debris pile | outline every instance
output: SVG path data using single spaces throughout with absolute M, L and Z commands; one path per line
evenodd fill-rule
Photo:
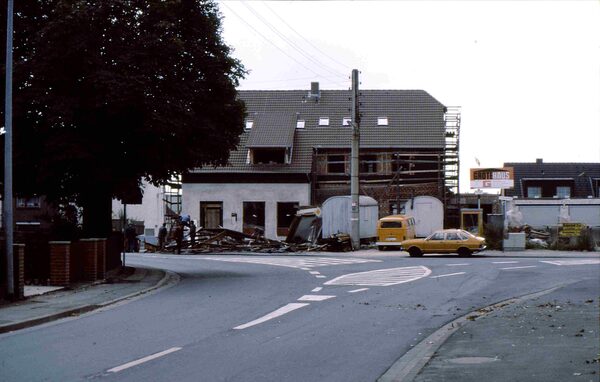
M 525 232 L 526 236 L 527 243 L 532 247 L 537 248 L 548 248 L 551 235 L 550 232 L 534 230 L 531 226 L 526 224 L 521 226 L 515 226 L 509 227 L 508 232 Z
M 232 252 L 274 253 L 324 251 L 344 252 L 352 250 L 352 243 L 349 234 L 336 234 L 329 238 L 310 241 L 287 242 L 269 239 L 264 237 L 260 231 L 257 231 L 251 235 L 245 233 L 223 228 L 218 228 L 212 229 L 202 228 L 195 232 L 194 241 L 186 231 L 181 247 L 182 253 L 191 254 L 209 253 Z M 169 240 L 165 245 L 164 252 L 176 252 L 177 245 L 175 240 Z M 146 243 L 145 248 L 146 252 L 160 252 L 158 246 Z

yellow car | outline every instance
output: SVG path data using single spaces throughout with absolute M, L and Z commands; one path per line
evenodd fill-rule
M 421 256 L 426 253 L 457 253 L 461 256 L 468 256 L 475 252 L 483 251 L 486 247 L 486 243 L 484 238 L 476 236 L 466 231 L 458 229 L 447 229 L 434 232 L 429 237 L 422 239 L 415 239 L 402 241 L 401 245 L 401 249 L 407 251 L 411 257 L 416 257 Z

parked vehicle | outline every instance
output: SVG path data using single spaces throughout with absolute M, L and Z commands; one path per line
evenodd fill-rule
M 457 229 L 438 230 L 424 239 L 416 239 L 406 240 L 401 243 L 401 249 L 408 251 L 410 257 L 417 257 L 427 253 L 458 253 L 459 256 L 468 256 L 475 252 L 483 251 L 486 247 L 486 243 L 484 238 L 472 234 L 466 231 Z
M 385 250 L 389 248 L 397 247 L 399 249 L 402 241 L 415 238 L 415 221 L 413 217 L 405 215 L 391 215 L 378 220 L 377 225 L 377 236 L 378 240 L 376 244 L 379 250 Z

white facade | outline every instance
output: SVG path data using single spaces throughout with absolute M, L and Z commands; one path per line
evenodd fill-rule
M 310 204 L 310 184 L 303 183 L 184 183 L 182 186 L 182 214 L 189 214 L 192 220 L 200 222 L 200 202 L 222 202 L 222 214 L 223 228 L 239 231 L 243 231 L 243 202 L 265 202 L 265 237 L 273 239 L 283 239 L 277 236 L 277 202 L 296 202 L 301 206 Z M 202 223 L 197 223 L 198 228 Z
M 145 234 L 152 236 L 157 236 L 158 228 L 163 224 L 165 214 L 162 188 L 143 182 L 144 192 L 141 204 L 136 205 L 132 204 L 128 204 L 126 210 L 128 219 L 143 221 L 145 229 Z M 122 218 L 124 206 L 120 201 L 115 199 L 112 203 L 112 215 L 113 219 L 117 219 Z

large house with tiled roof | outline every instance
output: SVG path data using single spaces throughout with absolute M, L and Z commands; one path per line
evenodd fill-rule
M 181 208 L 203 227 L 222 227 L 248 232 L 258 228 L 263 229 L 268 238 L 283 237 L 298 206 L 319 205 L 330 196 L 350 195 L 351 93 L 346 90 L 320 90 L 317 83 L 312 83 L 310 90 L 271 90 L 239 91 L 239 97 L 246 103 L 247 113 L 245 128 L 237 150 L 231 152 L 228 166 L 196 169 L 183 176 L 182 187 L 183 200 Z M 461 115 L 449 112 L 447 108 L 424 90 L 360 90 L 360 193 L 373 197 L 379 202 L 380 215 L 399 212 L 404 202 L 412 197 L 422 195 L 434 196 L 445 202 L 449 192 L 455 191 L 458 183 L 458 129 Z

